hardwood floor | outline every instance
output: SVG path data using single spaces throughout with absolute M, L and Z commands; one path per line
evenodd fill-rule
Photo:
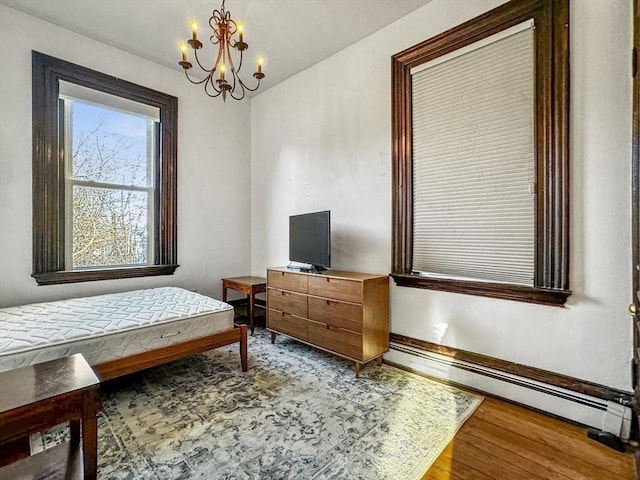
M 524 479 L 565 480 L 591 479 L 596 480 L 631 480 L 636 478 L 633 453 L 619 453 L 586 437 L 586 429 L 494 398 L 486 397 L 478 409 L 464 425 L 422 479 L 427 480 L 520 480 Z

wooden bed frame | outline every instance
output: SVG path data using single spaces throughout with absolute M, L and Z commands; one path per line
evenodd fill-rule
M 247 325 L 236 325 L 231 329 L 218 333 L 157 349 L 151 350 L 114 360 L 92 365 L 93 370 L 101 381 L 105 381 L 138 371 L 159 365 L 226 345 L 240 342 L 240 356 L 242 371 L 247 372 Z
M 235 324 L 233 328 L 214 334 L 171 345 L 164 347 L 93 365 L 90 366 L 101 382 L 119 377 L 186 357 L 207 351 L 212 349 L 239 342 L 241 366 L 243 372 L 247 371 L 248 367 L 247 360 L 247 326 Z M 30 456 L 29 436 L 25 436 L 0 444 L 0 467 Z M 0 474 L 0 478 L 6 478 Z

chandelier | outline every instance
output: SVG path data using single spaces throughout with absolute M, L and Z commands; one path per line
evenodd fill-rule
M 258 82 L 252 89 L 239 77 L 243 62 L 243 54 L 248 48 L 248 44 L 244 40 L 244 25 L 231 19 L 230 12 L 225 12 L 225 0 L 223 0 L 221 10 L 214 9 L 208 23 L 213 31 L 209 39 L 212 44 L 218 46 L 217 58 L 210 69 L 203 66 L 198 57 L 198 50 L 204 46 L 198 38 L 198 26 L 195 19 L 191 21 L 192 38 L 187 41 L 180 41 L 179 46 L 183 59 L 178 63 L 183 69 L 188 80 L 195 84 L 204 84 L 204 91 L 211 97 L 217 97 L 221 95 L 225 102 L 228 95 L 237 100 L 243 99 L 247 91 L 251 92 L 258 89 L 260 82 L 265 76 L 262 72 L 263 57 L 257 57 L 257 69 L 252 75 Z M 187 43 L 193 50 L 196 63 L 206 75 L 202 80 L 190 78 L 189 71 L 193 66 L 188 59 L 188 50 Z M 240 53 L 236 63 L 232 55 L 233 49 Z M 237 39 L 233 36 L 237 34 Z

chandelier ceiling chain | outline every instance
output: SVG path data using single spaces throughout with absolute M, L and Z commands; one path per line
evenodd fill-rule
M 230 12 L 225 11 L 225 0 L 223 0 L 220 10 L 214 9 L 209 20 L 209 25 L 213 31 L 209 39 L 210 43 L 219 47 L 216 60 L 211 68 L 204 67 L 198 57 L 198 51 L 204 46 L 198 38 L 198 26 L 195 20 L 191 21 L 192 38 L 187 41 L 181 41 L 178 46 L 182 54 L 182 60 L 178 63 L 184 70 L 187 79 L 193 84 L 204 84 L 205 93 L 211 97 L 217 97 L 221 95 L 225 102 L 228 95 L 237 100 L 243 99 L 247 91 L 252 92 L 258 89 L 261 81 L 265 76 L 262 71 L 263 57 L 257 57 L 257 69 L 252 76 L 257 80 L 257 84 L 251 89 L 239 76 L 243 62 L 243 54 L 248 48 L 248 44 L 244 40 L 244 27 L 242 23 L 232 20 Z M 188 71 L 194 66 L 188 59 L 188 45 L 193 49 L 195 61 L 199 67 L 206 75 L 204 79 L 199 80 L 191 78 Z M 232 54 L 232 48 L 239 53 L 239 59 L 236 63 Z M 237 34 L 237 39 L 233 36 Z

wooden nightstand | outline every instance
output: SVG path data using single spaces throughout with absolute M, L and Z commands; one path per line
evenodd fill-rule
M 100 382 L 81 353 L 73 356 L 15 369 L 0 373 L 0 443 L 12 442 L 61 423 L 70 422 L 71 441 L 10 464 L 0 468 L 0 480 L 23 478 L 80 478 L 95 480 L 97 473 L 97 390 Z
M 236 290 L 246 294 L 248 299 L 248 313 L 251 332 L 252 336 L 254 332 L 254 317 L 255 295 L 266 291 L 266 278 L 250 276 L 246 276 L 242 277 L 224 278 L 222 280 L 222 300 L 226 302 L 227 300 L 227 290 L 230 289 Z

